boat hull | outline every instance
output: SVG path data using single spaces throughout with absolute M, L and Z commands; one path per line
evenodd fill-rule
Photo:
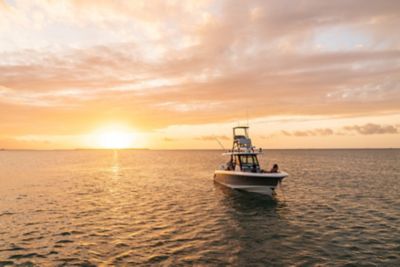
M 214 181 L 229 188 L 242 190 L 271 196 L 274 195 L 274 190 L 279 184 L 288 174 L 283 172 L 277 173 L 253 173 L 233 171 L 216 170 L 214 174 Z

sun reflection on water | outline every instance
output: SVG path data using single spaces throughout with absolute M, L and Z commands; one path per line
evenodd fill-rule
M 113 153 L 112 164 L 110 169 L 111 173 L 112 173 L 111 178 L 116 179 L 120 178 L 119 177 L 120 172 L 120 168 L 119 155 L 118 150 L 114 150 Z

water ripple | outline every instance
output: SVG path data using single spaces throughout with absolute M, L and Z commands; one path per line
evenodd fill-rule
M 268 151 L 269 159 L 261 158 L 261 163 L 280 162 L 281 167 L 291 174 L 283 183 L 275 200 L 252 194 L 229 190 L 212 182 L 212 171 L 221 159 L 219 151 L 84 151 L 16 152 L 10 156 L 0 155 L 0 169 L 7 168 L 9 177 L 0 177 L 0 241 L 0 265 L 45 266 L 150 265 L 181 266 L 187 265 L 280 266 L 347 265 L 398 266 L 400 262 L 400 232 L 398 226 L 400 219 L 400 150 L 319 150 L 301 151 Z

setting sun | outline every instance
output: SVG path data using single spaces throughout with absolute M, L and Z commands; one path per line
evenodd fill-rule
M 109 148 L 116 149 L 127 148 L 131 147 L 135 138 L 134 134 L 117 131 L 111 131 L 109 132 L 105 132 L 98 135 L 97 140 L 98 146 L 102 148 Z
M 105 149 L 134 149 L 143 148 L 148 145 L 148 140 L 147 136 L 133 128 L 123 122 L 113 122 L 100 125 L 93 131 L 83 136 L 81 140 L 82 147 L 98 149 L 96 148 Z

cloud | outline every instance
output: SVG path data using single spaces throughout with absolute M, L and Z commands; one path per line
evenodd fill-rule
M 332 129 L 328 128 L 323 128 L 319 129 L 315 129 L 302 131 L 295 131 L 291 132 L 285 131 L 281 131 L 281 133 L 285 136 L 306 137 L 304 136 L 327 136 L 334 135 L 335 133 Z
M 292 133 L 293 136 L 300 137 L 308 136 L 313 132 L 309 131 L 296 131 Z
M 370 123 L 363 125 L 357 125 L 345 126 L 339 129 L 322 128 L 316 129 L 305 130 L 289 131 L 280 131 L 281 135 L 286 136 L 300 137 L 317 136 L 330 136 L 335 135 L 339 136 L 348 135 L 354 132 L 361 135 L 386 134 L 396 134 L 400 133 L 399 129 L 400 129 L 399 125 L 382 125 Z
M 7 4 L 3 1 L 5 0 L 0 0 L 0 9 L 6 9 L 7 8 Z
M 370 123 L 363 125 L 358 125 L 348 126 L 344 127 L 344 130 L 352 132 L 353 131 L 359 134 L 364 135 L 385 134 L 396 134 L 400 133 L 398 127 L 391 125 L 382 125 Z
M 327 136 L 335 134 L 333 133 L 335 132 L 331 129 L 327 128 L 323 129 L 317 129 L 315 130 L 317 134 L 324 136 Z
M 163 141 L 168 142 L 172 142 L 176 141 L 176 139 L 167 137 L 165 137 L 164 136 Z

